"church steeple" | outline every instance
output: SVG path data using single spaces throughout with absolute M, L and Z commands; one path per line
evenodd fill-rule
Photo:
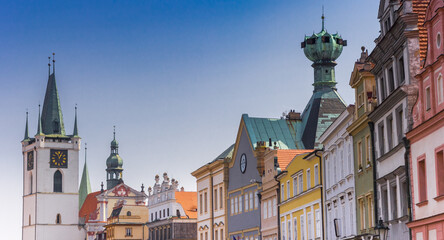
M 81 208 L 88 194 L 91 193 L 91 187 L 88 169 L 87 164 L 87 145 L 85 142 L 85 161 L 82 176 L 80 185 L 79 190 L 79 209 Z
M 25 133 L 23 141 L 27 141 L 30 140 L 28 132 L 28 110 L 26 113 L 26 120 Z
M 73 135 L 74 137 L 78 137 L 78 133 L 77 122 L 77 106 L 75 106 L 75 117 L 74 126 Z M 86 151 L 86 147 L 85 145 L 85 149 Z
M 47 135 L 59 135 L 66 136 L 65 132 L 62 113 L 60 103 L 59 97 L 56 84 L 55 73 L 55 67 L 54 52 L 53 54 L 53 72 L 49 76 L 46 91 L 45 97 L 43 105 L 41 121 L 42 121 L 42 132 Z
M 106 172 L 107 170 L 107 189 L 111 189 L 112 188 L 120 183 L 122 179 L 123 165 L 123 161 L 121 157 L 119 156 L 118 151 L 118 142 L 116 141 L 115 134 L 115 127 L 114 125 L 113 139 L 110 145 L 111 151 L 110 155 L 107 160 L 106 163 L 107 167 Z
M 42 131 L 42 126 L 41 115 L 40 111 L 41 112 L 40 108 L 40 104 L 38 105 L 39 107 L 38 122 L 38 127 L 36 136 L 37 135 L 44 135 Z

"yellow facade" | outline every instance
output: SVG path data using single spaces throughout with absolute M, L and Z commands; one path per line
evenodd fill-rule
M 316 151 L 312 151 L 314 152 L 301 154 L 296 156 L 282 173 L 278 177 L 280 184 L 280 210 L 281 240 L 300 239 L 323 239 L 323 226 L 322 191 L 322 174 L 320 161 L 321 153 Z
M 114 209 L 105 226 L 107 235 L 106 239 L 112 240 L 125 239 L 142 240 L 147 239 L 149 234 L 148 229 L 145 223 L 148 221 L 148 208 L 145 206 L 125 205 L 121 206 Z

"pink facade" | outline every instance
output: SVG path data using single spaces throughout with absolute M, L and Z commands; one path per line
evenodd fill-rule
M 411 179 L 411 189 L 413 213 L 413 220 L 407 225 L 412 231 L 412 239 L 416 240 L 435 239 L 439 239 L 444 240 L 444 126 L 444 45 L 443 41 L 444 33 L 444 0 L 431 0 L 427 9 L 424 26 L 427 28 L 427 54 L 423 64 L 423 69 L 416 77 L 418 81 L 418 99 L 413 110 L 413 129 L 407 133 L 407 137 L 410 141 L 411 145 L 410 159 Z

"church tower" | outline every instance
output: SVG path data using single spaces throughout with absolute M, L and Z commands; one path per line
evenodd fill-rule
M 25 136 L 22 142 L 23 164 L 23 201 L 22 234 L 22 240 L 46 240 L 67 239 L 83 239 L 85 235 L 84 231 L 79 226 L 79 197 L 78 193 L 79 169 L 79 152 L 81 143 L 77 131 L 76 120 L 74 128 L 76 132 L 72 135 L 66 135 L 64 127 L 63 119 L 55 76 L 55 61 L 53 58 L 53 72 L 49 74 L 43 108 L 41 115 L 39 106 L 38 129 L 36 135 L 31 139 L 28 134 L 28 116 L 26 121 Z
M 107 170 L 107 190 L 111 189 L 117 185 L 122 182 L 122 177 L 123 167 L 122 169 L 123 161 L 121 157 L 120 157 L 118 153 L 118 149 L 119 147 L 115 137 L 115 129 L 113 135 L 114 136 L 112 141 L 111 144 L 111 152 L 106 162 L 107 167 L 106 172 Z
M 342 39 L 339 34 L 330 34 L 324 27 L 324 15 L 322 15 L 322 28 L 320 32 L 310 36 L 306 36 L 301 45 L 307 58 L 313 62 L 312 66 L 314 69 L 314 89 L 313 94 L 302 115 L 302 122 L 303 126 L 302 140 L 306 149 L 311 149 L 320 147 L 319 138 L 320 136 L 346 108 L 345 103 L 339 95 L 336 88 L 335 72 L 336 60 L 342 52 L 343 47 L 347 45 L 347 41 Z

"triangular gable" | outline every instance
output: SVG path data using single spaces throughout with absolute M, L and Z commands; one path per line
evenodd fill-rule
M 136 198 L 141 197 L 145 197 L 146 199 L 147 195 L 144 192 L 138 191 L 134 189 L 123 183 L 121 183 L 110 189 L 104 191 L 104 192 L 97 196 L 99 198 L 112 198 L 119 197 L 117 198 L 123 197 Z

